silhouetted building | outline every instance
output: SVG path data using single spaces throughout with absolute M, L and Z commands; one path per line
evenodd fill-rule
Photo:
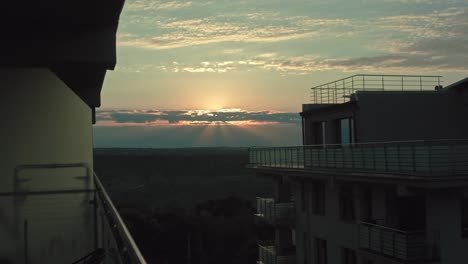
M 266 264 L 310 264 L 432 263 L 449 264 L 468 263 L 468 169 L 468 92 L 468 78 L 442 88 L 439 76 L 357 75 L 312 88 L 312 103 L 303 105 L 303 146 L 285 147 L 251 148 L 249 152 L 250 166 L 258 176 L 269 177 L 275 181 L 276 187 L 273 199 L 258 198 L 257 207 L 259 217 L 269 220 L 272 216 L 276 220 L 276 240 L 267 246 L 260 244 L 260 262 Z M 295 254 L 290 253 L 295 247 Z
M 1 150 L 0 167 L 0 264 L 19 263 L 24 264 L 45 263 L 145 263 L 145 262 L 123 222 L 93 170 L 93 147 L 92 126 L 94 118 L 94 108 L 100 106 L 100 92 L 106 71 L 115 66 L 115 37 L 123 0 L 82 1 L 48 1 L 11 1 L 2 4 L 0 55 L 0 76 L 2 123 L 0 131 Z

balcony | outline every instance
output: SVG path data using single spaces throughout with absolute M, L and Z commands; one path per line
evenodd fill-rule
M 338 173 L 342 175 L 349 173 L 376 177 L 380 176 L 410 178 L 414 180 L 423 179 L 443 179 L 466 178 L 468 174 L 468 140 L 445 140 L 443 141 L 417 141 L 351 144 L 343 145 L 325 145 L 282 147 L 257 147 L 249 149 L 249 167 L 254 169 L 302 171 L 318 171 L 326 173 Z
M 294 223 L 295 211 L 294 202 L 280 203 L 275 202 L 274 198 L 265 198 L 257 197 L 256 201 L 257 205 L 257 212 L 256 216 L 269 223 L 277 225 L 293 225 Z
M 295 264 L 296 262 L 295 252 L 290 252 L 289 254 L 281 255 L 277 254 L 275 248 L 273 240 L 268 242 L 264 242 L 259 244 L 259 259 L 258 264 Z
M 375 254 L 397 260 L 406 263 L 420 263 L 420 261 L 435 261 L 439 259 L 439 240 L 437 232 L 428 233 L 424 231 L 405 231 L 393 229 L 386 227 L 369 223 L 361 222 L 359 225 L 359 245 L 362 250 Z
M 429 76 L 407 75 L 368 75 L 360 74 L 324 84 L 311 88 L 311 100 L 313 104 L 336 104 L 345 103 L 351 100 L 352 94 L 354 94 L 358 91 L 434 91 L 436 86 L 441 88 L 441 76 Z
M 79 163 L 75 164 L 56 164 L 22 165 L 16 167 L 13 177 L 14 188 L 12 192 L 6 193 L 0 193 L 0 230 L 5 236 L 0 237 L 0 243 L 5 243 L 0 252 L 0 262 L 15 263 L 108 263 L 116 264 L 133 263 L 139 264 L 146 262 L 99 179 L 86 164 Z

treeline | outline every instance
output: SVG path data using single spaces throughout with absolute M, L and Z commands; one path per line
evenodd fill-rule
M 222 199 L 211 200 L 201 203 L 189 210 L 178 208 L 147 208 L 125 207 L 119 209 L 143 254 L 149 263 L 162 264 L 217 264 L 221 263 L 230 264 L 254 264 L 258 259 L 258 253 L 257 240 L 274 240 L 274 231 L 271 226 L 255 223 L 254 214 L 255 210 L 250 201 L 235 197 L 230 197 Z

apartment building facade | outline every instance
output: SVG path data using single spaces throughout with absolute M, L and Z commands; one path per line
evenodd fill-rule
M 277 183 L 277 189 L 288 188 L 294 201 L 294 223 L 291 227 L 291 237 L 285 239 L 295 246 L 295 259 L 288 262 L 274 262 L 260 254 L 260 261 L 266 264 L 273 263 L 324 264 L 427 263 L 454 264 L 468 261 L 468 160 L 468 118 L 468 78 L 442 88 L 439 76 L 426 76 L 357 75 L 312 88 L 312 103 L 303 105 L 303 146 L 291 147 L 250 148 L 250 166 L 259 176 L 269 177 Z M 283 237 L 277 236 L 273 247 L 281 251 Z

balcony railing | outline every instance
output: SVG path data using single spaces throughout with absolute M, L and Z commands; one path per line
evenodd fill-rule
M 437 231 L 430 234 L 424 231 L 404 231 L 373 224 L 361 222 L 359 226 L 359 244 L 360 248 L 380 255 L 403 261 L 406 263 L 414 261 L 433 260 L 439 260 L 439 240 Z
M 101 222 L 101 238 L 102 244 L 108 257 L 108 262 L 104 263 L 126 264 L 125 263 L 145 264 L 146 262 L 138 247 L 132 237 L 126 226 L 112 202 L 105 189 L 96 174 L 94 174 L 94 179 L 96 187 L 95 198 L 97 208 L 96 209 L 100 216 Z
M 257 147 L 249 149 L 249 165 L 257 168 L 264 167 L 313 170 L 320 169 L 329 169 L 353 172 L 364 172 L 381 173 L 397 175 L 412 175 L 424 177 L 449 176 L 468 176 L 468 140 L 445 140 L 443 141 L 416 141 L 354 144 L 338 145 L 326 145 L 279 147 Z
M 257 203 L 257 216 L 264 218 L 267 221 L 271 223 L 276 223 L 283 220 L 283 221 L 292 220 L 295 214 L 294 209 L 295 211 L 294 202 L 280 203 L 275 202 L 274 198 L 265 198 L 257 197 L 256 201 Z
M 434 90 L 436 86 L 441 88 L 441 76 L 429 76 L 407 75 L 368 75 L 360 74 L 349 77 L 324 84 L 311 88 L 311 101 L 315 104 L 335 104 L 344 103 L 350 101 L 350 96 L 358 91 L 423 91 Z
M 279 255 L 277 254 L 275 248 L 273 240 L 268 242 L 263 242 L 258 245 L 259 247 L 259 259 L 258 263 L 261 264 L 295 264 L 296 257 L 295 256 L 295 252 L 293 252 L 289 255 Z
M 9 245 L 0 255 L 0 259 L 13 263 L 103 263 L 122 264 L 126 263 L 145 264 L 146 262 L 99 179 L 85 163 L 73 163 L 69 164 L 32 164 L 20 165 L 15 168 L 13 175 L 13 188 L 11 192 L 0 193 L 2 204 L 0 215 L 4 212 L 0 220 L 0 231 L 7 231 L 5 236 L 0 237 L 0 242 Z

